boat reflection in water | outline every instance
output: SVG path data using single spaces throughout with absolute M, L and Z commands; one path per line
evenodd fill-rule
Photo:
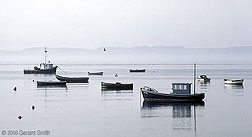
M 199 84 L 210 84 L 210 82 L 208 81 L 198 81 Z
M 224 84 L 224 91 L 228 92 L 232 92 L 234 96 L 244 96 L 244 89 L 243 85 L 236 85 L 228 84 Z
M 120 101 L 118 100 L 133 100 L 133 90 L 124 90 L 110 89 L 102 88 L 101 91 L 102 101 L 107 101 L 116 100 Z
M 67 86 L 65 85 L 37 85 L 37 88 L 42 89 L 51 89 L 49 88 L 58 89 L 56 88 L 61 89 L 67 89 Z
M 116 93 L 133 93 L 133 90 L 125 90 L 111 89 L 103 88 L 101 89 L 102 93 L 103 94 Z
M 65 102 L 71 100 L 68 97 L 68 89 L 66 85 L 59 85 L 41 86 L 37 85 L 37 89 L 35 89 L 39 92 L 36 95 L 37 101 L 41 103 L 40 107 L 42 108 L 40 109 L 47 109 L 48 103 L 55 102 Z M 48 117 L 48 115 L 41 115 L 40 119 L 47 119 L 52 117 Z
M 210 89 L 210 84 L 211 86 L 210 82 L 199 81 L 197 82 L 200 87 L 200 89 L 204 89 L 202 90 L 206 89 Z
M 228 84 L 224 84 L 224 89 L 243 89 L 243 85 L 236 85 Z
M 167 124 L 168 122 L 169 124 L 171 120 L 172 121 L 172 125 L 171 126 L 173 130 L 180 130 L 187 131 L 187 130 L 191 131 L 195 131 L 196 134 L 197 123 L 195 122 L 197 122 L 196 115 L 197 117 L 196 110 L 204 107 L 205 104 L 204 101 L 196 102 L 153 102 L 143 101 L 142 107 L 141 110 L 141 117 L 144 118 L 153 118 L 164 117 L 168 119 Z M 171 119 L 170 121 L 169 119 L 170 117 Z

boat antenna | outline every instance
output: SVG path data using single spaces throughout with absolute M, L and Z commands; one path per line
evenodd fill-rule
M 45 66 L 46 64 L 47 52 L 46 47 L 46 43 L 45 46 L 45 52 L 44 50 L 45 54 Z
M 195 93 L 195 89 L 196 85 L 195 87 L 196 81 L 196 63 L 194 63 L 194 95 Z

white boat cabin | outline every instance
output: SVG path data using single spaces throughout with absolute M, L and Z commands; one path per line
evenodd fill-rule
M 49 63 L 48 64 L 42 63 L 40 65 L 40 69 L 52 69 L 53 68 L 53 64 Z
M 172 86 L 173 94 L 191 94 L 191 87 L 192 83 L 172 83 Z

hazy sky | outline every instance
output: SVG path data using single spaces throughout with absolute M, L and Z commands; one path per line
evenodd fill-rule
M 98 47 L 119 46 L 131 47 L 134 46 L 173 46 L 196 47 L 217 47 L 240 46 L 252 46 L 252 0 L 0 0 L 0 49 L 5 49 L 12 50 L 33 47 L 42 47 L 45 43 L 50 47 L 96 48 Z

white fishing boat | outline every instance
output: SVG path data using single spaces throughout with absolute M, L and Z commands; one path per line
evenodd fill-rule
M 58 66 L 56 66 L 54 67 L 52 63 L 51 64 L 49 60 L 47 63 L 47 51 L 45 46 L 45 52 L 44 50 L 45 54 L 45 62 L 40 64 L 40 65 L 39 67 L 35 66 L 34 69 L 26 69 L 24 70 L 24 74 L 55 74 L 56 72 L 56 70 Z
M 230 84 L 239 85 L 243 85 L 243 81 L 245 80 L 241 79 L 224 79 L 224 84 Z

